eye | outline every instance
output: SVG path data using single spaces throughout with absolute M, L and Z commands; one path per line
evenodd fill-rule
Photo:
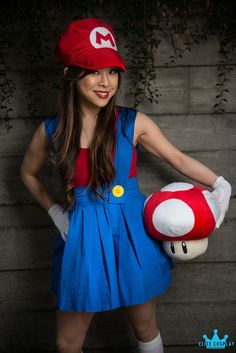
M 171 246 L 170 249 L 171 247 L 171 251 L 174 255 L 175 253 L 175 249 L 174 244 L 175 243 L 171 242 Z
M 118 69 L 117 68 L 113 68 L 110 70 L 110 74 L 114 74 L 113 75 L 118 73 Z
M 99 74 L 99 71 L 98 70 L 94 70 L 90 72 L 91 75 L 95 75 Z
M 184 255 L 185 254 L 188 252 L 187 247 L 185 242 L 182 242 L 182 247 Z

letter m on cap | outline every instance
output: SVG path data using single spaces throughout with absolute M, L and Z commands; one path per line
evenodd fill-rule
M 104 35 L 97 31 L 96 34 L 96 43 L 100 45 L 102 45 L 102 40 L 106 42 L 110 42 L 110 45 L 113 47 L 115 47 L 115 43 L 110 33 L 108 33 L 105 35 Z

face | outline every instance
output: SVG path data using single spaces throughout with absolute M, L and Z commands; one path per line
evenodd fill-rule
M 93 71 L 81 79 L 77 80 L 77 86 L 78 92 L 80 96 L 80 105 L 86 107 L 101 108 L 106 106 L 112 96 L 114 96 L 117 90 L 119 77 L 118 74 L 118 69 L 109 67 L 109 68 L 98 69 Z
M 204 254 L 207 249 L 208 245 L 208 238 L 203 238 L 203 239 L 184 241 L 163 241 L 162 244 L 165 251 L 171 258 L 179 260 L 190 260 L 195 258 L 200 255 Z

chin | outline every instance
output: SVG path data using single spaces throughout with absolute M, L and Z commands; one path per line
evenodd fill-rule
M 109 98 L 102 100 L 98 99 L 100 100 L 96 100 L 96 103 L 95 101 L 92 103 L 98 107 L 102 108 L 106 106 L 109 102 L 112 97 L 109 97 Z
M 110 99 L 107 99 L 102 101 L 98 101 L 95 103 L 97 106 L 101 106 L 102 107 L 107 105 Z

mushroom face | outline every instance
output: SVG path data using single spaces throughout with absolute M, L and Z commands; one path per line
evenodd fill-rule
M 172 258 L 178 260 L 190 260 L 195 258 L 203 254 L 204 254 L 207 249 L 208 245 L 208 238 L 204 238 L 204 239 L 195 240 L 183 241 L 163 241 L 162 245 L 166 253 Z

